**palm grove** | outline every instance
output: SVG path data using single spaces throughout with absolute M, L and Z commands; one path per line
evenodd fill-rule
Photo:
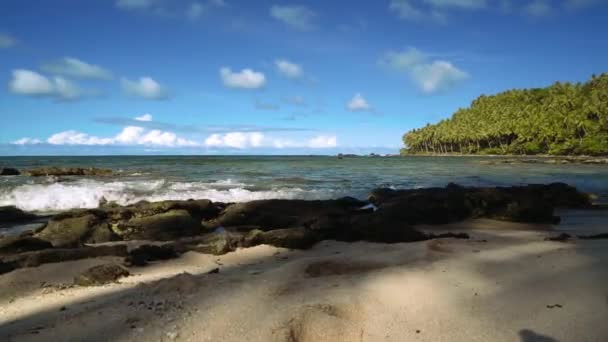
M 447 154 L 451 153 L 468 154 L 542 154 L 565 155 L 608 155 L 608 73 L 593 77 L 586 83 L 557 83 L 545 88 L 511 90 L 492 96 L 483 95 L 473 101 L 469 108 L 458 110 L 451 118 L 443 120 L 436 124 L 407 132 L 403 137 L 405 147 L 400 153 L 405 154 Z

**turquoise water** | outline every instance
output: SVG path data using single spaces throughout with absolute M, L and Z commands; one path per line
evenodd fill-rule
M 479 162 L 488 158 L 478 157 L 418 157 L 388 158 L 355 157 L 340 159 L 329 156 L 157 156 L 106 156 L 102 157 L 0 157 L 0 165 L 24 169 L 43 166 L 69 166 L 111 168 L 117 171 L 117 175 L 112 177 L 47 177 L 35 178 L 23 176 L 0 177 L 0 205 L 15 205 L 25 210 L 48 211 L 96 207 L 102 198 L 122 204 L 128 204 L 143 200 L 206 198 L 216 201 L 233 202 L 272 198 L 326 199 L 347 196 L 365 198 L 370 190 L 378 187 L 407 188 L 443 186 L 450 182 L 473 186 L 512 185 L 535 183 L 564 182 L 598 195 L 598 202 L 608 202 L 608 167 L 595 165 L 550 165 L 546 164 L 486 165 Z

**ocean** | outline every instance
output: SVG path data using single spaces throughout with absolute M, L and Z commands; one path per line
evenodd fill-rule
M 95 208 L 102 199 L 125 205 L 145 201 L 200 199 L 225 202 L 241 202 L 260 199 L 328 199 L 349 196 L 364 199 L 372 189 L 380 187 L 399 189 L 444 186 L 451 182 L 469 186 L 504 186 L 537 183 L 563 182 L 596 195 L 597 203 L 608 203 L 608 167 L 604 165 L 502 164 L 489 166 L 481 162 L 489 157 L 349 157 L 342 159 L 332 156 L 97 156 L 79 157 L 0 157 L 0 167 L 14 167 L 22 170 L 36 167 L 49 166 L 109 168 L 116 171 L 116 175 L 109 177 L 46 177 L 0 176 L 0 206 L 13 205 L 27 211 L 54 212 L 76 208 Z

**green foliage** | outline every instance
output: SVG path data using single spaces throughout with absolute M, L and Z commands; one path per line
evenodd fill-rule
M 575 84 L 558 82 L 546 88 L 511 90 L 492 96 L 483 95 L 473 101 L 470 107 L 456 111 L 451 118 L 406 133 L 403 137 L 405 148 L 401 150 L 402 154 L 428 153 L 433 154 L 443 153 L 478 154 L 553 154 L 566 155 L 573 154 L 604 155 L 608 154 L 608 73 L 590 78 L 589 82 Z

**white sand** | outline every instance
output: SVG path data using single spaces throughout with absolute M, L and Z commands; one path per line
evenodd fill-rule
M 443 239 L 426 242 L 388 245 L 384 244 L 324 242 L 307 251 L 291 251 L 265 246 L 242 250 L 219 257 L 190 252 L 175 260 L 132 270 L 133 275 L 116 284 L 92 288 L 61 288 L 61 284 L 70 282 L 74 275 L 90 266 L 117 259 L 105 258 L 46 265 L 36 268 L 20 270 L 0 276 L 0 341 L 362 341 L 599 341 L 608 341 L 608 240 L 565 243 L 542 241 L 549 233 L 529 227 L 484 220 L 459 224 L 452 228 L 473 228 L 470 240 Z M 219 274 L 204 274 L 217 266 L 221 269 Z

